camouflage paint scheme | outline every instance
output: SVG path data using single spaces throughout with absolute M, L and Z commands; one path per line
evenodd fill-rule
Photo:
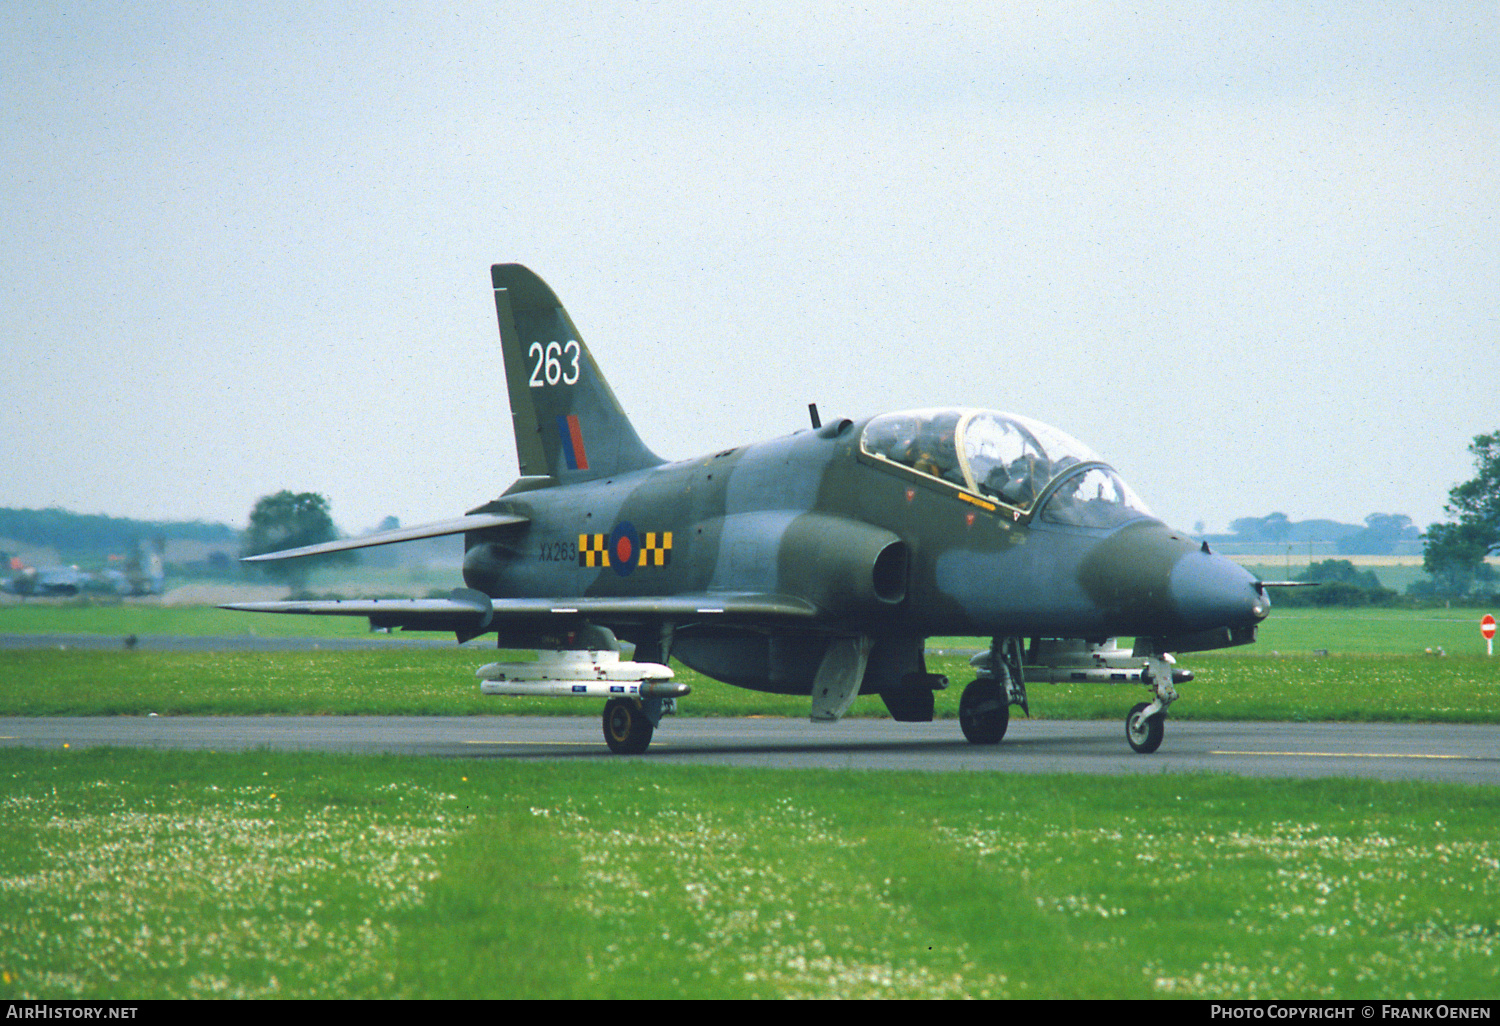
M 955 410 L 832 422 L 777 438 L 669 464 L 644 446 L 553 290 L 528 269 L 514 264 L 491 268 L 521 476 L 504 494 L 457 520 L 278 554 L 274 558 L 464 532 L 464 587 L 447 599 L 240 604 L 248 610 L 368 616 L 373 626 L 454 631 L 460 640 L 495 631 L 500 647 L 578 649 L 597 627 L 636 645 L 636 661 L 665 662 L 668 654 L 709 677 L 756 690 L 813 695 L 815 718 L 836 719 L 856 693 L 880 693 L 897 719 L 932 719 L 932 690 L 945 682 L 925 672 L 924 639 L 934 635 L 990 637 L 992 658 L 978 673 L 991 689 L 985 716 L 1007 718 L 1009 704 L 1025 704 L 1020 639 L 1077 639 L 1096 645 L 1118 636 L 1137 637 L 1136 665 L 1157 681 L 1156 740 L 1171 693 L 1170 653 L 1249 643 L 1269 608 L 1265 586 L 1246 571 L 1150 516 L 1111 470 L 1063 434 L 1011 415 Z M 1030 430 L 1069 451 L 1029 481 L 1025 500 L 977 482 L 983 435 Z M 882 448 L 892 433 L 936 425 L 946 431 L 947 475 Z M 1079 501 L 1104 515 L 1061 516 L 1067 501 Z M 992 457 L 991 480 L 1007 478 L 1002 462 Z M 954 426 L 965 436 L 954 467 Z

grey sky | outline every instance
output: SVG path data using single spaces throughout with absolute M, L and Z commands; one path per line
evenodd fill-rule
M 1500 6 L 1489 4 L 1060 4 L 165 4 L 15 4 L 0 24 L 0 240 L 0 362 L 8 385 L 0 413 L 0 504 L 242 524 L 256 497 L 284 487 L 325 492 L 345 529 L 447 518 L 497 495 L 516 474 L 487 265 L 516 259 L 556 289 L 649 446 L 675 459 L 805 427 L 810 400 L 828 417 L 951 403 L 995 407 L 1052 422 L 1110 458 L 1159 515 L 1184 528 L 1272 512 L 1355 521 L 1376 510 L 1438 520 L 1448 488 L 1471 475 L 1468 440 L 1500 426 Z

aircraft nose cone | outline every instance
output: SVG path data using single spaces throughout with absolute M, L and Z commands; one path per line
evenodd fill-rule
M 1207 552 L 1198 551 L 1184 555 L 1171 571 L 1169 590 L 1178 615 L 1195 629 L 1254 626 L 1267 617 L 1270 603 L 1253 575 L 1232 561 Z

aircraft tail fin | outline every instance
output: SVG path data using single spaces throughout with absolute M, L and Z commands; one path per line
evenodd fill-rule
M 643 444 L 564 308 L 551 289 L 535 273 L 517 263 L 492 266 L 497 314 L 521 475 L 548 476 L 560 482 L 587 480 L 655 466 L 664 462 Z

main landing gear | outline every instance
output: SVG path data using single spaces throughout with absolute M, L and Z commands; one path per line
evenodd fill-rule
M 665 663 L 665 644 L 653 648 L 637 645 L 637 661 L 621 661 L 618 639 L 609 630 L 590 626 L 565 639 L 577 648 L 538 649 L 536 662 L 486 664 L 476 672 L 481 679 L 481 694 L 542 696 L 607 697 L 602 720 L 604 739 L 613 753 L 638 754 L 645 752 L 663 715 L 676 713 L 676 698 L 690 693 L 690 686 L 674 681 L 674 673 Z
M 996 681 L 980 678 L 967 685 L 960 698 L 959 711 L 960 726 L 965 738 L 973 744 L 996 744 L 1001 741 L 1008 727 L 1009 719 L 1009 704 Z
M 606 703 L 603 715 L 603 735 L 608 746 L 615 754 L 640 754 L 646 751 L 653 737 L 655 724 L 647 715 L 642 703 L 636 700 L 627 698 L 615 698 Z
M 976 657 L 975 665 L 980 669 L 980 676 L 966 687 L 960 698 L 959 713 L 960 727 L 966 739 L 973 744 L 997 744 L 1002 740 L 1008 727 L 1011 704 L 1020 705 L 1024 712 L 1028 711 L 1022 668 L 1020 641 L 1016 638 L 995 638 L 988 654 L 984 658 Z

